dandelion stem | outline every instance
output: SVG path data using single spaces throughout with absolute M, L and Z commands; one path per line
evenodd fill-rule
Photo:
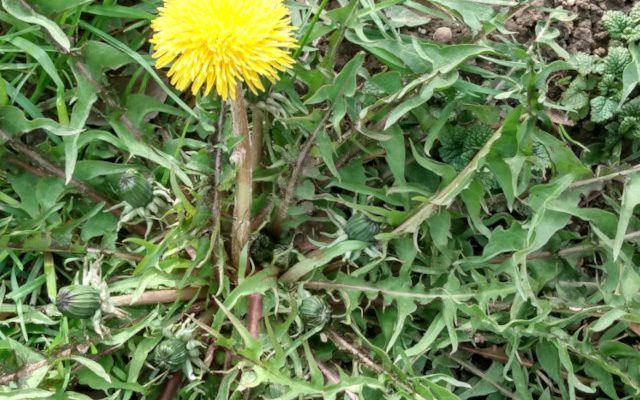
M 238 145 L 235 150 L 234 157 L 238 166 L 236 176 L 236 189 L 234 207 L 234 221 L 232 231 L 232 261 L 234 266 L 239 270 L 246 270 L 246 266 L 240 267 L 239 263 L 242 250 L 248 243 L 250 238 L 251 230 L 252 176 L 252 162 L 251 137 L 249 131 L 249 127 L 246 104 L 242 94 L 242 87 L 239 83 L 236 90 L 236 98 L 231 101 L 231 109 L 234 133 L 243 139 Z
M 262 142 L 264 115 L 263 111 L 256 107 L 252 107 L 251 158 L 252 169 L 254 170 L 258 168 L 261 162 L 262 150 L 263 152 Z M 260 322 L 262 318 L 262 310 L 263 306 L 262 295 L 261 293 L 250 294 L 248 300 L 247 325 L 250 333 L 256 340 L 259 336 L 260 328 Z M 249 226 L 250 233 L 254 226 Z
M 249 128 L 246 103 L 242 95 L 242 87 L 239 83 L 236 90 L 237 98 L 231 101 L 231 108 L 234 133 L 242 137 L 242 142 L 235 148 L 235 158 L 238 165 L 236 176 L 236 188 L 234 208 L 234 221 L 232 231 L 232 262 L 238 271 L 247 271 L 247 265 L 240 265 L 242 250 L 249 245 L 251 230 L 251 208 L 253 192 L 253 187 L 252 177 L 254 160 L 252 146 L 252 138 L 249 132 Z M 256 339 L 259 335 L 259 324 L 262 317 L 262 298 L 260 294 L 251 294 L 249 298 L 249 303 L 247 317 L 248 325 L 250 332 Z M 261 126 L 263 119 L 259 116 L 254 118 L 254 132 L 256 120 Z M 261 133 L 261 127 L 257 128 Z

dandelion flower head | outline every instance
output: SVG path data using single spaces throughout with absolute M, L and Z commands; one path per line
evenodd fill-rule
M 151 24 L 154 34 L 150 41 L 154 46 L 154 55 L 157 69 L 171 64 L 168 75 L 176 88 L 183 91 L 190 87 L 194 95 L 203 87 L 205 96 L 214 88 L 223 99 L 235 98 L 237 82 L 245 82 L 252 92 L 264 91 L 261 75 L 273 83 L 278 79 L 278 73 L 291 67 L 295 63 L 288 52 L 297 45 L 289 11 L 280 0 L 165 0 L 163 7 L 159 8 L 159 16 Z

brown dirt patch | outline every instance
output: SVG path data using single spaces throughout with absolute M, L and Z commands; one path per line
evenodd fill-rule
M 542 6 L 550 8 L 560 7 L 572 11 L 577 17 L 572 21 L 555 25 L 561 30 L 561 35 L 557 42 L 570 53 L 583 52 L 592 54 L 601 52 L 601 48 L 606 47 L 608 37 L 600 22 L 603 15 L 607 10 L 624 10 L 630 8 L 633 4 L 634 0 L 605 0 L 601 1 L 585 0 L 536 0 L 532 6 L 506 23 L 507 28 L 514 32 L 517 40 L 523 43 L 529 42 L 535 36 L 535 27 L 539 21 L 543 21 L 548 15 L 540 10 L 535 6 Z

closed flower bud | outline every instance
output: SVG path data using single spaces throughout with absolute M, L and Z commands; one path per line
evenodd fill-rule
M 379 233 L 380 229 L 380 224 L 373 221 L 363 214 L 354 214 L 348 220 L 345 227 L 345 232 L 349 239 L 368 242 L 373 240 L 375 235 Z
M 121 199 L 134 208 L 146 207 L 153 199 L 153 190 L 150 182 L 141 174 L 137 170 L 130 169 L 124 173 L 120 179 L 119 184 Z
M 59 290 L 56 301 L 56 305 L 59 311 L 64 315 L 70 318 L 79 319 L 85 319 L 90 318 L 100 309 L 100 295 L 98 290 L 90 286 L 80 285 L 70 285 Z
M 162 369 L 172 371 L 176 371 L 184 365 L 188 357 L 188 350 L 184 341 L 177 339 L 170 339 L 162 342 L 157 346 L 154 352 L 154 359 L 156 366 Z
M 332 311 L 329 305 L 319 296 L 310 296 L 303 299 L 299 308 L 299 314 L 306 325 L 312 328 L 323 326 L 330 321 Z

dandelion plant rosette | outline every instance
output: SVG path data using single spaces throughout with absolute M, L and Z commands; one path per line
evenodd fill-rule
M 213 88 L 224 99 L 235 99 L 237 83 L 244 82 L 253 93 L 266 90 L 260 77 L 264 77 L 273 83 L 278 79 L 278 73 L 290 68 L 294 63 L 289 51 L 297 46 L 293 33 L 295 29 L 291 24 L 290 13 L 281 0 L 165 0 L 163 7 L 159 8 L 159 16 L 151 24 L 154 34 L 150 41 L 154 46 L 153 56 L 159 69 L 171 65 L 168 75 L 176 88 L 183 91 L 190 87 L 194 95 L 203 89 L 206 96 Z

